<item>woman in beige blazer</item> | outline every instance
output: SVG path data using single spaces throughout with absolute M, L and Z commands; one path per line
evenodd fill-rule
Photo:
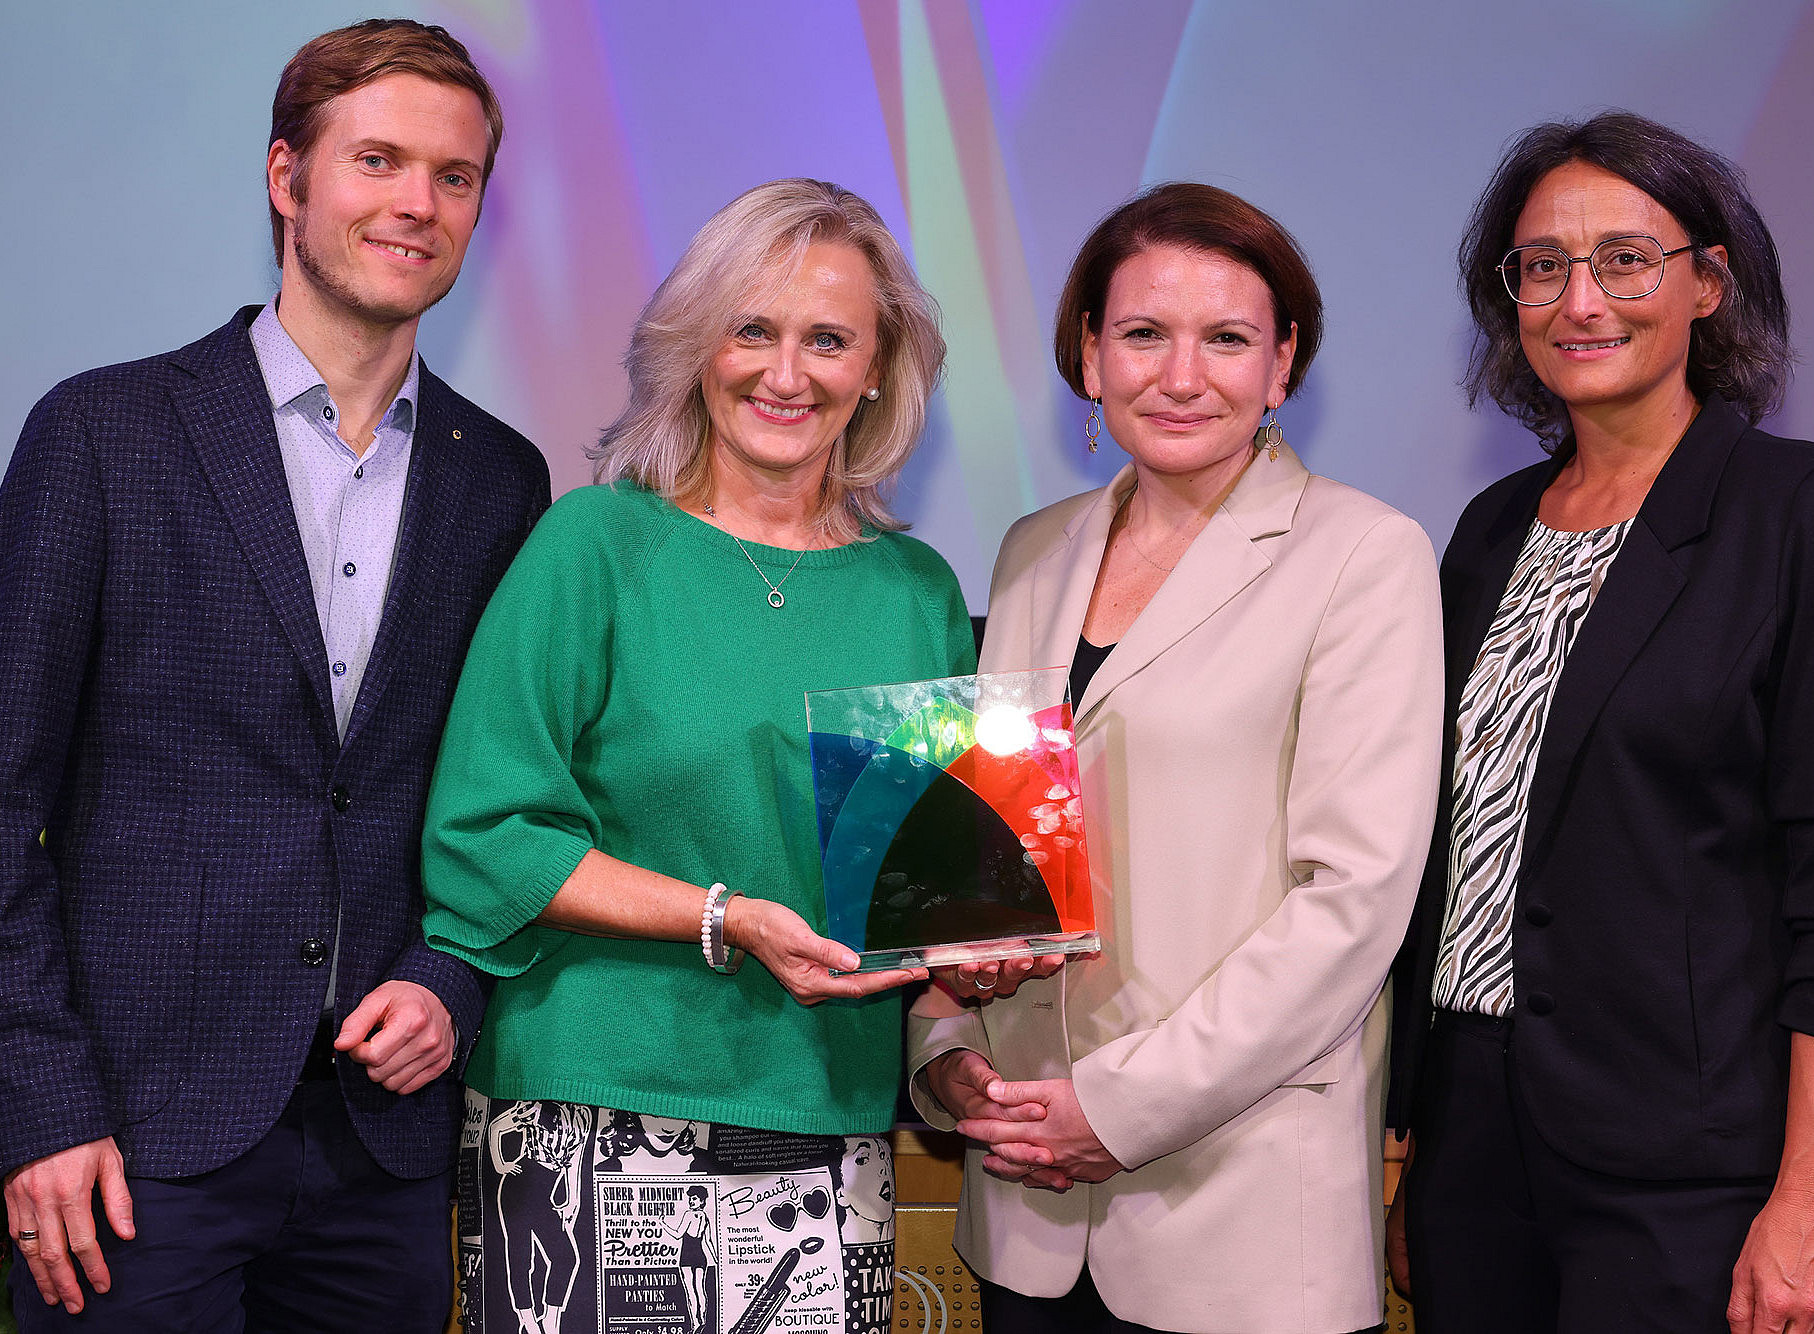
M 1021 973 L 964 970 L 916 1006 L 911 1042 L 914 1097 L 929 1122 L 970 1136 L 956 1248 L 984 1281 L 987 1330 L 1348 1331 L 1377 1325 L 1382 1313 L 1381 1100 L 1386 1024 L 1381 989 L 1410 913 L 1434 815 L 1442 699 L 1438 594 L 1431 545 L 1417 524 L 1366 495 L 1307 472 L 1278 432 L 1276 410 L 1299 384 L 1320 338 L 1321 298 L 1295 242 L 1264 212 L 1208 185 L 1172 184 L 1148 191 L 1106 218 L 1081 249 L 1060 302 L 1056 346 L 1061 371 L 1130 462 L 1110 485 L 1023 518 L 1008 534 L 994 571 L 983 671 L 1070 664 L 1101 953 L 1008 992 Z

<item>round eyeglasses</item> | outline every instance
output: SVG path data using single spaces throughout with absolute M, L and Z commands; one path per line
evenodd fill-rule
M 1610 238 L 1598 244 L 1586 257 L 1574 257 L 1559 248 L 1547 245 L 1517 246 L 1507 252 L 1499 267 L 1508 295 L 1519 305 L 1540 306 L 1552 303 L 1564 293 L 1574 264 L 1586 263 L 1597 284 L 1608 297 L 1624 300 L 1643 298 L 1655 292 L 1663 280 L 1666 259 L 1694 248 L 1692 243 L 1666 251 L 1655 238 L 1640 233 Z

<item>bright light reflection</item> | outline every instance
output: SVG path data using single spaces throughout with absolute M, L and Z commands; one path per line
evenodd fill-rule
M 977 743 L 990 753 L 997 756 L 1007 756 L 1027 749 L 1034 741 L 1037 731 L 1027 711 L 1008 705 L 995 705 L 984 711 L 976 720 L 975 733 Z

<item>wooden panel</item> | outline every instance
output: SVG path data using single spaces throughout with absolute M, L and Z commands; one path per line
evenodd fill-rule
M 957 1134 L 920 1127 L 915 1129 L 897 1128 L 894 1133 L 897 1203 L 933 1203 L 956 1204 L 961 1187 L 963 1166 L 963 1140 Z
M 980 1293 L 973 1277 L 951 1247 L 956 1210 L 950 1205 L 898 1205 L 896 1211 L 896 1254 L 897 1276 L 894 1334 L 934 1334 L 942 1328 L 953 1334 L 981 1332 Z

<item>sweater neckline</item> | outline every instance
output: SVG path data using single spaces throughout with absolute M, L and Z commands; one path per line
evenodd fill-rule
M 679 533 L 738 563 L 745 562 L 745 554 L 761 562 L 791 566 L 798 560 L 798 568 L 823 568 L 846 564 L 860 557 L 865 548 L 873 545 L 874 531 L 866 526 L 862 537 L 834 547 L 809 549 L 788 548 L 735 537 L 723 528 L 684 510 L 667 500 L 657 499 L 669 511 L 670 522 Z

